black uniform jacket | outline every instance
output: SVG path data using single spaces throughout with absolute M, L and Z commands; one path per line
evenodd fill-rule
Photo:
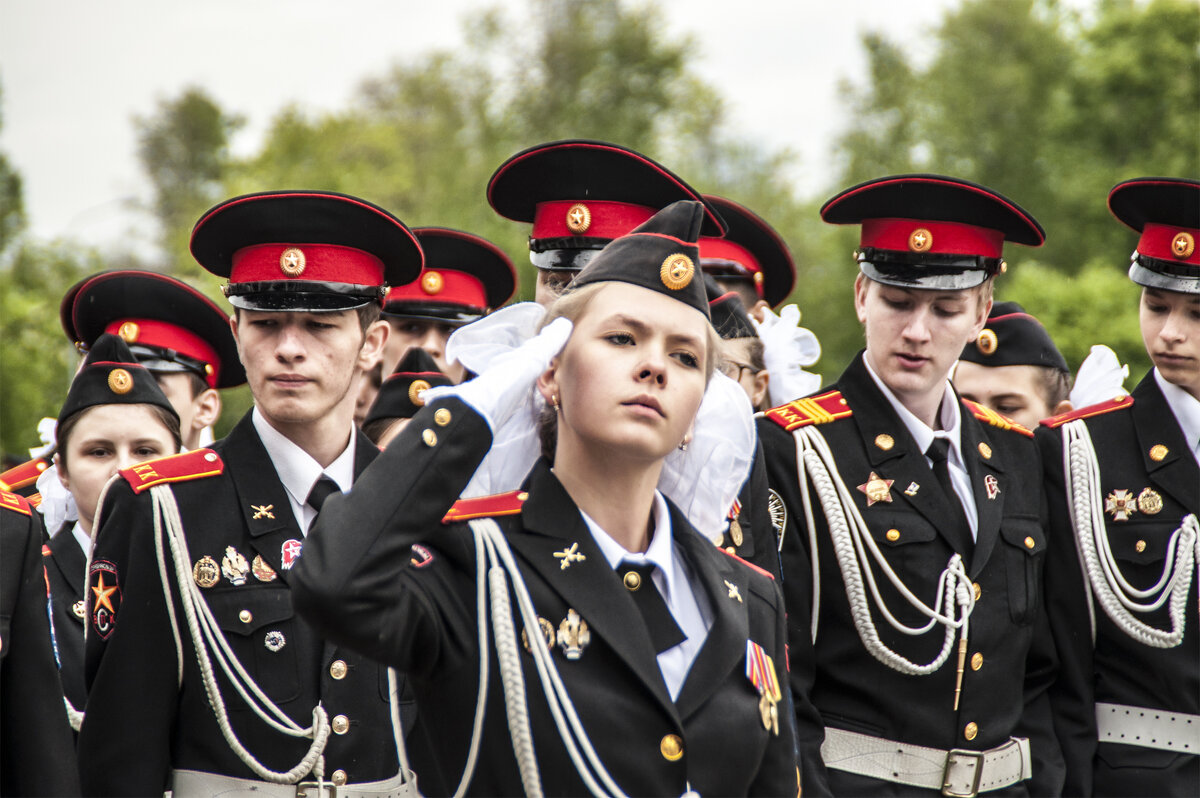
M 731 524 L 716 544 L 728 553 L 734 554 L 771 574 L 776 580 L 780 580 L 780 570 L 777 532 L 771 521 L 766 465 L 761 442 L 756 440 L 756 451 L 750 474 L 740 490 L 738 498 L 740 509 L 734 520 L 738 523 L 738 531 L 736 535 Z
M 83 711 L 87 695 L 84 683 L 83 667 L 84 649 L 84 593 L 87 563 L 87 558 L 71 531 L 72 522 L 68 522 L 42 547 L 43 561 L 51 593 L 51 615 L 61 669 L 61 676 L 66 696 L 77 710 Z
M 1185 633 L 1181 645 L 1167 649 L 1150 647 L 1132 639 L 1115 624 L 1101 606 L 1095 602 L 1096 636 L 1094 646 L 1081 566 L 1068 511 L 1063 468 L 1062 429 L 1043 426 L 1039 431 L 1052 514 L 1052 555 L 1059 564 L 1046 578 L 1064 598 L 1050 607 L 1050 617 L 1062 663 L 1061 676 L 1053 691 L 1056 724 L 1067 762 L 1069 795 L 1200 795 L 1200 756 L 1120 744 L 1097 744 L 1094 702 L 1107 702 L 1200 715 L 1200 618 L 1195 577 L 1187 597 Z M 1156 512 L 1137 511 L 1118 521 L 1114 511 L 1104 514 L 1108 541 L 1121 573 L 1136 589 L 1152 588 L 1163 572 L 1169 539 L 1188 513 L 1200 514 L 1200 469 L 1189 451 L 1180 428 L 1151 372 L 1132 392 L 1133 403 L 1103 413 L 1081 410 L 1098 458 L 1102 498 L 1123 490 L 1138 498 L 1145 490 L 1158 495 L 1162 507 Z M 1167 606 L 1134 617 L 1164 632 L 1171 628 Z M 1157 460 L 1150 453 L 1158 446 L 1166 447 L 1166 455 Z
M 692 666 L 676 702 L 671 701 L 637 607 L 598 547 L 571 499 L 543 460 L 532 471 L 523 490 L 529 496 L 518 512 L 496 518 L 511 547 L 540 617 L 556 631 L 572 609 L 587 626 L 591 637 L 578 659 L 568 661 L 557 641 L 551 653 L 594 747 L 617 784 L 629 795 L 680 795 L 690 787 L 703 795 L 796 794 L 793 730 L 781 704 L 778 735 L 763 728 L 758 694 L 746 675 L 747 639 L 759 643 L 772 658 L 783 681 L 786 658 L 782 598 L 772 580 L 716 550 L 672 504 L 673 537 L 706 589 L 714 617 L 707 640 Z M 447 794 L 455 790 L 466 759 L 479 683 L 474 543 L 467 523 L 440 523 L 491 444 L 487 422 L 461 401 L 450 398 L 424 408 L 345 497 L 333 496 L 315 526 L 294 575 L 298 610 L 327 636 L 408 672 L 421 710 L 413 734 L 428 751 L 413 750 L 413 766 L 424 794 Z M 491 671 L 480 759 L 468 792 L 474 795 L 519 795 L 523 791 L 511 743 L 494 644 L 489 644 Z M 587 794 L 553 725 L 530 653 L 520 651 L 542 787 L 547 795 Z M 526 631 L 526 640 L 543 641 L 544 628 Z M 581 559 L 555 557 L 574 546 Z
M 205 599 L 235 654 L 263 691 L 302 728 L 311 725 L 314 706 L 321 701 L 331 719 L 343 714 L 350 722 L 346 734 L 331 733 L 325 753 L 325 777 L 343 769 L 351 783 L 391 777 L 399 771 L 389 711 L 387 669 L 327 642 L 293 612 L 293 572 L 283 566 L 284 546 L 305 539 L 290 510 L 287 494 L 247 414 L 228 437 L 213 445 L 225 469 L 219 475 L 172 483 L 187 539 L 189 564 L 208 556 L 220 567 L 230 546 L 250 564 L 258 555 L 269 568 L 242 574 L 245 584 L 235 585 L 224 572 L 215 585 L 202 589 Z M 89 597 L 85 669 L 90 694 L 79 742 L 80 768 L 85 791 L 97 794 L 151 794 L 165 789 L 172 767 L 256 778 L 225 741 L 206 694 L 180 602 L 173 567 L 168 570 L 183 649 L 183 683 L 178 682 L 176 652 L 156 556 L 150 491 L 135 495 L 127 479 L 118 476 L 103 498 L 89 571 L 88 588 L 117 586 L 114 620 L 106 637 L 97 630 L 95 599 Z M 246 748 L 270 769 L 283 772 L 298 764 L 312 741 L 283 736 L 252 712 L 213 661 L 234 732 Z M 360 474 L 379 451 L 361 434 L 357 440 L 355 471 Z
M 865 647 L 856 628 L 824 513 L 812 489 L 821 585 L 818 635 L 814 645 L 811 632 L 812 578 L 810 541 L 798 482 L 794 436 L 769 418 L 760 418 L 759 431 L 766 452 L 771 489 L 781 497 L 786 513 L 781 552 L 795 695 L 808 695 L 822 719 L 817 726 L 798 721 L 802 776 L 806 795 L 912 795 L 921 790 L 825 768 L 819 750 L 826 726 L 926 747 L 986 750 L 1004 743 L 1013 735 L 1031 738 L 1035 785 L 1027 787 L 1034 795 L 1053 792 L 1062 774 L 1045 692 L 1056 666 L 1043 608 L 1042 577 L 1047 543 L 1037 450 L 1028 436 L 980 422 L 962 405 L 961 447 L 971 478 L 979 518 L 976 544 L 952 536 L 951 505 L 911 435 L 867 371 L 859 354 L 834 386 L 851 414 L 818 426 L 833 453 L 838 470 L 884 557 L 911 591 L 930 607 L 936 605 L 938 577 L 954 553 L 961 553 L 978 597 L 969 625 L 968 649 L 959 710 L 954 710 L 958 643 L 943 666 L 930 675 L 906 675 L 880 662 Z M 944 626 L 917 637 L 902 635 L 881 615 L 867 587 L 871 616 L 881 640 L 908 660 L 923 665 L 934 659 L 944 643 Z M 919 627 L 927 623 L 871 561 L 886 606 L 906 625 Z M 888 497 L 869 506 L 863 488 L 873 474 L 892 482 Z M 1008 789 L 1013 794 L 1024 794 L 1026 783 Z
M 47 585 L 40 554 L 44 534 L 38 513 L 12 494 L 0 493 L 0 795 L 29 796 L 63 796 L 80 794 L 73 740 L 63 701 L 62 687 L 53 653 L 47 609 Z

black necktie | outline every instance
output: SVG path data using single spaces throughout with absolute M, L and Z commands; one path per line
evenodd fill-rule
M 655 651 L 659 654 L 683 642 L 686 637 L 674 619 L 662 595 L 652 580 L 652 575 L 655 565 L 651 563 L 637 565 L 624 561 L 618 565 L 617 572 L 621 576 L 623 584 L 630 592 L 646 624 Z
M 970 545 L 973 539 L 964 506 L 955 489 L 948 470 L 948 456 L 950 444 L 946 438 L 936 437 L 925 453 L 933 462 L 933 471 L 939 483 L 955 517 L 957 525 L 961 534 L 960 540 Z
M 311 489 L 306 501 L 307 505 L 315 510 L 319 513 L 324 503 L 329 496 L 336 492 L 340 492 L 338 485 L 329 477 L 323 474 Z

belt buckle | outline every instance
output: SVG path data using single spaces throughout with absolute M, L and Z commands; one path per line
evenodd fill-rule
M 943 775 L 942 795 L 951 798 L 975 798 L 978 794 L 978 790 L 982 777 L 985 756 L 985 752 L 962 749 L 952 749 L 948 752 Z M 957 792 L 952 789 L 950 778 L 951 767 L 957 761 L 962 759 L 975 759 L 976 765 L 970 790 L 966 792 Z
M 296 798 L 337 798 L 338 789 L 337 785 L 325 780 L 318 781 L 303 781 L 296 784 Z

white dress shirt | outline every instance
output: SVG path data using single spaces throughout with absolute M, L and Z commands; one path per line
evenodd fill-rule
M 303 534 L 307 535 L 308 529 L 316 515 L 316 511 L 307 505 L 307 498 L 314 485 L 323 474 L 331 478 L 343 493 L 349 491 L 353 483 L 356 442 L 356 437 L 353 427 L 349 430 L 349 441 L 344 451 L 328 467 L 322 468 L 319 463 L 300 447 L 270 425 L 256 406 L 252 412 L 252 422 L 275 468 L 276 472 L 286 491 L 291 509 Z
M 1200 401 L 1182 388 L 1164 379 L 1156 368 L 1154 372 L 1155 379 L 1180 427 L 1192 457 L 1200 464 Z
M 712 615 L 703 586 L 697 584 L 695 577 L 678 548 L 674 545 L 670 515 L 665 499 L 655 490 L 652 512 L 655 526 L 646 553 L 631 553 L 618 543 L 581 509 L 581 514 L 601 552 L 614 571 L 623 560 L 637 565 L 653 563 L 652 579 L 686 639 L 679 644 L 657 655 L 657 661 L 672 701 L 676 699 L 694 660 L 704 643 L 712 623 Z

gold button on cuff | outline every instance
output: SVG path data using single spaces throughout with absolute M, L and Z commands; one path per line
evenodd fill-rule
M 983 664 L 983 657 L 981 653 L 977 652 L 972 655 L 971 662 L 971 666 L 972 670 L 976 671 L 980 670 Z
M 344 786 L 348 780 L 348 776 L 345 770 L 337 769 L 331 775 L 331 780 L 334 785 L 339 786 Z
M 964 729 L 964 736 L 966 740 L 973 740 L 977 737 L 979 729 L 977 723 L 973 722 L 969 722 Z
M 972 585 L 974 597 L 975 601 L 979 601 L 981 597 L 981 588 L 978 582 L 974 582 Z
M 332 719 L 331 725 L 333 732 L 339 735 L 343 735 L 348 732 L 350 725 L 348 717 L 344 715 L 339 714 Z
M 888 541 L 895 542 L 899 540 L 901 535 L 898 529 L 893 528 L 886 531 L 886 537 Z
M 641 575 L 635 571 L 630 571 L 624 575 L 623 582 L 626 588 L 631 591 L 635 591 L 639 589 L 641 585 Z
M 239 612 L 239 620 L 243 623 L 250 623 L 253 619 L 253 614 L 248 610 L 244 609 Z
M 338 680 L 344 679 L 348 672 L 348 667 L 345 661 L 339 659 L 330 664 L 330 674 L 333 679 Z
M 439 426 L 445 426 L 449 424 L 452 419 L 452 414 L 447 408 L 439 408 L 434 415 L 434 421 Z
M 1135 545 L 1135 549 L 1137 553 L 1142 553 L 1146 550 L 1147 544 L 1145 540 L 1138 540 Z
M 672 762 L 677 761 L 683 756 L 683 751 L 682 740 L 678 735 L 672 734 L 668 734 L 663 737 L 660 742 L 660 752 L 665 759 Z
M 1032 549 L 1036 547 L 1036 541 L 1031 536 L 1027 536 L 1024 540 L 1024 544 L 1028 549 Z
M 437 441 L 437 434 L 431 429 L 425 429 L 422 433 L 422 440 L 427 446 L 432 447 L 436 445 Z

